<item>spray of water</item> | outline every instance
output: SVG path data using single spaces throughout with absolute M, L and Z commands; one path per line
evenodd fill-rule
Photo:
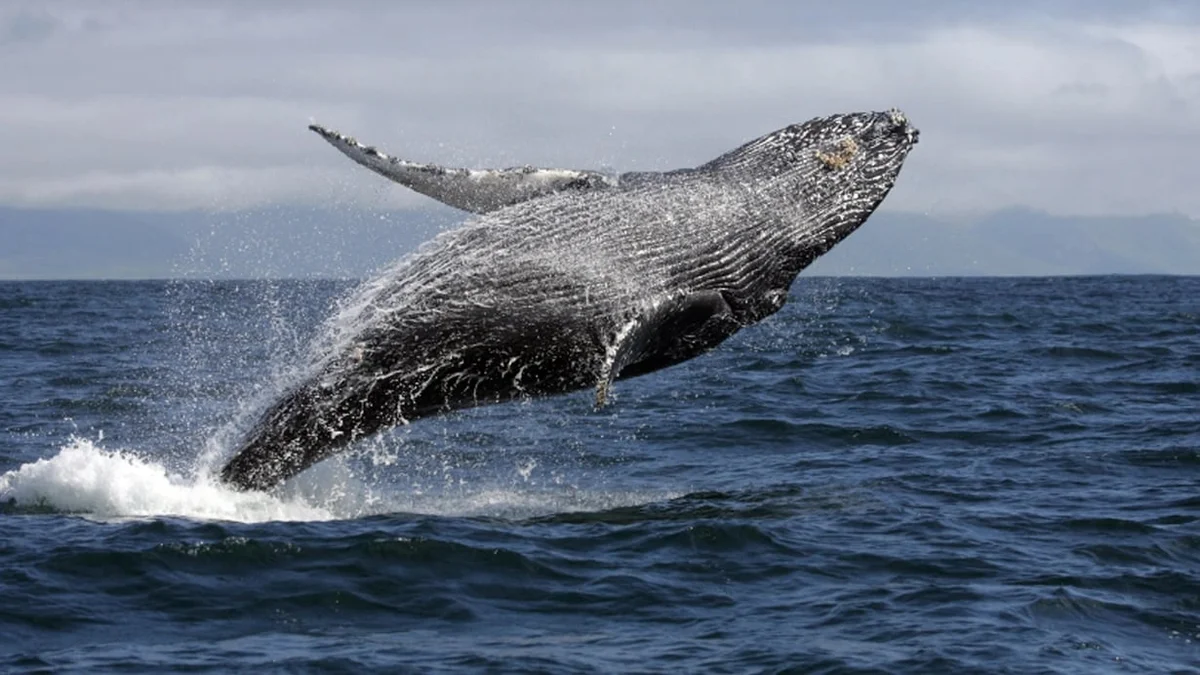
M 562 479 L 530 453 L 490 452 L 499 459 L 480 470 L 465 471 L 454 437 L 411 453 L 403 435 L 364 445 L 357 456 L 327 461 L 271 493 L 232 491 L 214 479 L 215 472 L 265 406 L 301 376 L 353 327 L 346 324 L 365 294 L 350 281 L 213 280 L 240 270 L 228 262 L 236 255 L 238 265 L 251 268 L 256 257 L 279 267 L 280 252 L 273 233 L 243 219 L 213 225 L 226 231 L 205 236 L 178 269 L 180 280 L 167 284 L 162 352 L 168 360 L 145 405 L 143 440 L 116 444 L 92 429 L 60 441 L 45 456 L 0 475 L 0 504 L 23 513 L 69 513 L 102 520 L 166 516 L 244 522 L 347 519 L 390 513 L 413 513 L 452 516 L 520 517 L 648 502 L 671 495 L 582 489 Z M 505 429 L 520 439 L 519 423 Z
M 437 372 L 457 356 L 452 350 L 478 348 L 490 358 L 502 352 L 472 331 L 462 344 L 424 346 L 421 328 L 448 325 L 447 315 L 478 325 L 475 307 L 503 308 L 508 315 L 564 314 L 592 323 L 596 333 L 575 331 L 591 340 L 629 324 L 629 315 L 643 316 L 682 289 L 724 288 L 745 305 L 739 323 L 753 323 L 780 308 L 782 292 L 802 268 L 858 226 L 886 194 L 916 136 L 901 114 L 895 113 L 835 116 L 772 133 L 699 168 L 688 182 L 669 177 L 593 200 L 534 201 L 519 219 L 497 214 L 446 234 L 345 298 L 300 360 L 305 365 L 270 372 L 268 392 L 280 392 L 306 376 L 316 389 L 352 403 L 392 374 L 413 379 L 396 385 L 416 400 Z M 77 440 L 63 447 L 58 455 L 0 476 L 0 497 L 22 506 L 117 516 L 167 514 L 240 520 L 338 518 L 401 510 L 444 513 L 501 513 L 549 507 L 551 511 L 596 507 L 599 501 L 570 492 L 499 492 L 441 493 L 435 503 L 416 490 L 402 501 L 379 496 L 335 460 L 305 473 L 272 496 L 229 492 L 211 481 L 211 464 L 228 444 L 209 439 L 192 476 L 175 475 L 155 460 Z M 371 335 L 405 338 L 412 362 L 392 363 L 387 341 L 370 343 Z M 226 416 L 217 439 L 244 425 L 246 410 L 259 409 L 257 397 Z M 276 461 L 279 443 L 268 439 L 254 446 L 265 454 L 249 454 L 252 469 Z M 369 409 L 377 419 L 360 420 L 369 434 L 406 419 L 383 419 L 384 410 Z M 317 417 L 303 405 L 292 411 L 285 398 L 282 409 L 304 425 Z M 529 482 L 537 466 L 525 463 L 514 469 L 517 477 Z M 313 459 L 287 466 L 284 479 L 312 464 Z M 332 404 L 319 412 L 340 421 L 343 408 Z M 293 424 L 265 431 L 295 439 Z M 568 386 L 577 387 L 594 369 L 586 365 Z M 604 354 L 581 337 L 578 352 Z M 523 356 L 535 364 L 544 355 L 536 348 Z M 472 403 L 466 393 L 446 408 Z M 448 374 L 453 378 L 480 376 L 464 370 Z M 485 358 L 480 365 L 489 374 L 497 371 Z M 602 495 L 599 504 L 614 505 L 613 495 Z M 867 153 L 856 139 L 879 146 Z M 322 458 L 336 448 L 317 447 Z M 265 486 L 279 476 L 264 475 Z
M 544 475 L 535 459 L 527 457 L 509 463 L 504 481 L 495 476 L 477 481 L 462 481 L 456 467 L 447 465 L 440 479 L 427 474 L 404 486 L 385 480 L 358 477 L 348 461 L 340 457 L 320 464 L 273 493 L 235 491 L 212 479 L 211 474 L 186 475 L 172 471 L 162 463 L 127 450 L 105 448 L 103 442 L 73 437 L 52 457 L 31 462 L 0 476 L 0 500 L 19 512 L 48 512 L 77 514 L 103 521 L 165 516 L 251 523 L 269 521 L 327 521 L 399 513 L 455 517 L 526 518 L 555 513 L 603 510 L 674 498 L 682 493 L 671 491 L 619 491 L 580 488 Z

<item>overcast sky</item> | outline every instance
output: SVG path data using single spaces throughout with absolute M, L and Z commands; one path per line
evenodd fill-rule
M 424 200 L 352 164 L 305 128 L 313 119 L 405 158 L 471 166 L 531 164 L 628 170 L 693 166 L 758 135 L 797 121 L 841 111 L 901 107 L 923 132 L 888 208 L 952 214 L 1020 204 L 1073 215 L 1182 212 L 1200 218 L 1200 2 L 1010 0 L 999 2 L 861 0 L 844 2 L 551 1 L 405 2 L 68 2 L 7 0 L 0 9 L 0 205 L 77 206 L 146 210 L 215 209 L 337 201 L 377 208 L 421 205 Z

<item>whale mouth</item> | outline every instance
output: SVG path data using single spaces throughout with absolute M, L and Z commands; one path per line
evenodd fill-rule
M 918 142 L 920 133 L 918 129 L 910 123 L 906 115 L 898 109 L 892 108 L 885 113 L 889 127 L 889 131 L 904 135 L 909 144 L 914 145 Z
M 918 142 L 920 133 L 918 129 L 912 125 L 907 116 L 900 109 L 893 108 L 885 112 L 875 114 L 874 130 L 880 137 L 895 136 L 903 137 L 904 141 L 909 145 L 914 145 Z

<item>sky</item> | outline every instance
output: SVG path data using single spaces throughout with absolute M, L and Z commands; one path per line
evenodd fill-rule
M 361 2 L 179 1 L 167 2 L 9 0 L 0 6 L 0 206 L 168 211 L 344 204 L 376 209 L 421 207 L 429 202 L 354 165 L 305 128 L 314 120 L 406 159 L 476 167 L 519 164 L 646 171 L 696 165 L 763 133 L 816 116 L 854 110 L 903 109 L 923 133 L 886 208 L 926 213 L 976 213 L 1019 205 L 1061 214 L 1104 215 L 1175 213 L 1200 217 L 1200 2 L 1021 0 L 992 2 L 862 0 L 842 2 L 657 0 L 653 2 L 459 1 Z

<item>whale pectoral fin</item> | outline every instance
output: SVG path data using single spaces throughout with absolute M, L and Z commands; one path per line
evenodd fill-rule
M 736 330 L 731 308 L 719 291 L 701 291 L 667 298 L 631 319 L 618 330 L 607 351 L 596 386 L 596 408 L 604 407 L 612 384 L 628 366 L 644 363 L 663 362 L 662 366 L 641 370 L 638 374 L 674 363 L 711 348 Z M 688 344 L 697 338 L 705 344 L 681 358 L 674 354 L 680 344 Z M 707 339 L 707 333 L 714 333 L 715 326 L 720 339 Z
M 567 190 L 587 191 L 611 188 L 618 184 L 616 179 L 595 171 L 525 167 L 473 170 L 410 162 L 381 152 L 374 147 L 363 145 L 353 138 L 312 123 L 309 128 L 357 163 L 412 190 L 453 207 L 476 213 L 485 213 L 538 197 Z

